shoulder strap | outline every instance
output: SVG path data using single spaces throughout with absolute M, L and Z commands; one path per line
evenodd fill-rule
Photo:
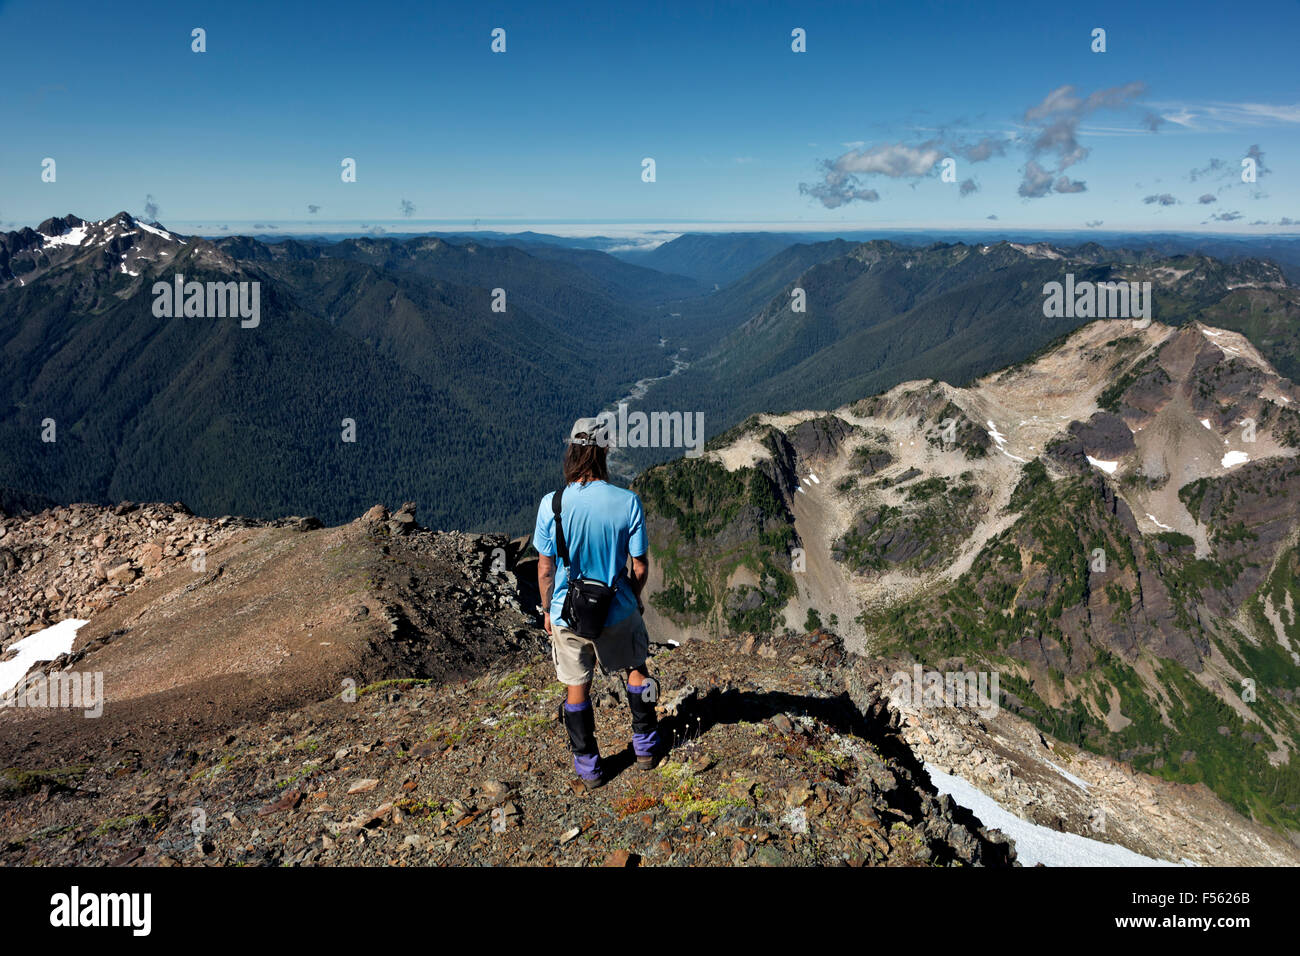
M 562 485 L 553 495 L 552 508 L 555 520 L 555 538 L 557 554 L 566 564 L 570 563 L 570 554 L 564 534 L 561 514 L 562 502 L 562 496 L 565 489 Z

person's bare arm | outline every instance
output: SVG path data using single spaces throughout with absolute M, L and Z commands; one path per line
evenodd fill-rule
M 549 635 L 552 631 L 552 623 L 549 609 L 551 605 L 555 581 L 556 561 L 554 557 L 544 555 L 540 555 L 538 563 L 538 582 L 542 608 L 544 613 L 544 628 Z
M 639 610 L 644 612 L 644 605 L 641 598 L 642 592 L 647 581 L 649 572 L 648 554 L 640 557 L 631 556 L 631 569 L 629 577 L 634 595 L 636 596 Z

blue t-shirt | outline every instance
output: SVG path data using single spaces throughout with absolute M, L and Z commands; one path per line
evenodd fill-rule
M 573 483 L 566 486 L 562 500 L 562 521 L 570 558 L 582 577 L 598 579 L 615 587 L 615 595 L 605 622 L 606 627 L 619 623 L 637 609 L 637 600 L 623 572 L 629 556 L 644 557 L 648 549 L 642 504 L 634 492 L 597 480 L 585 484 Z M 555 519 L 552 510 L 553 492 L 543 498 L 539 507 L 533 541 L 539 554 L 556 558 L 557 568 L 550 612 L 553 624 L 569 626 L 561 617 L 569 576 L 569 565 L 558 558 L 555 540 Z

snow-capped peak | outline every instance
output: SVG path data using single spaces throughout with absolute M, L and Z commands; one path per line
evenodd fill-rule
M 38 227 L 42 248 L 101 246 L 119 237 L 135 235 L 140 229 L 166 241 L 185 245 L 184 241 L 157 224 L 149 224 L 135 219 L 124 211 L 111 218 L 93 222 L 85 221 L 71 215 L 66 217 L 47 220 Z
M 65 233 L 45 237 L 43 244 L 45 247 L 60 246 L 80 246 L 86 241 L 91 225 L 84 223 L 81 225 L 70 229 Z

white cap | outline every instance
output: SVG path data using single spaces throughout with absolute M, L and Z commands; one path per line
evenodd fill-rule
M 607 448 L 614 444 L 610 431 L 608 418 L 602 417 L 579 418 L 574 424 L 566 443 L 580 445 L 595 445 Z

